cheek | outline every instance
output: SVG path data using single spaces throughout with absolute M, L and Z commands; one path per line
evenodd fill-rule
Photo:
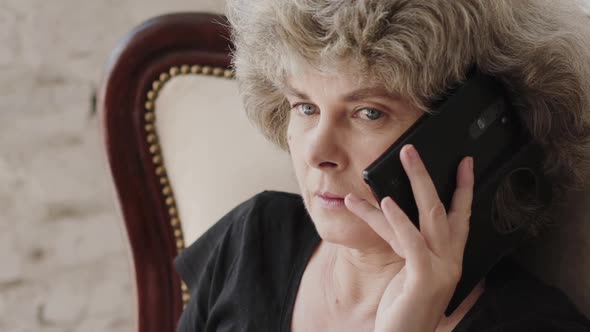
M 370 163 L 376 159 L 401 137 L 415 122 L 420 117 L 421 113 L 412 114 L 402 121 L 386 128 L 371 133 L 364 136 L 365 138 L 363 143 L 364 147 L 363 153 L 368 158 Z
M 287 136 L 289 151 L 293 172 L 300 191 L 305 202 L 309 200 L 306 193 L 305 186 L 305 182 L 307 171 L 306 165 L 302 148 L 302 143 L 295 137 L 291 136 Z
M 294 168 L 296 171 L 300 168 L 303 161 L 303 148 L 302 150 L 303 144 L 301 138 L 295 135 L 288 133 L 287 136 L 287 142 L 289 154 Z
M 355 140 L 351 147 L 351 151 L 354 151 L 355 158 L 361 165 L 363 169 L 370 165 L 374 161 L 393 144 L 399 135 L 394 132 L 391 132 L 385 135 L 366 135 Z
M 304 138 L 301 132 L 293 122 L 294 121 L 289 121 L 286 132 L 286 139 L 290 154 L 294 164 L 299 161 L 302 155 L 304 143 Z

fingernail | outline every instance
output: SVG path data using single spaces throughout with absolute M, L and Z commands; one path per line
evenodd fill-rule
M 385 205 L 391 204 L 391 198 L 388 196 L 384 198 L 381 201 L 381 205 L 379 205 L 383 208 L 387 206 Z
M 472 157 L 468 157 L 468 165 L 470 170 L 473 171 L 474 167 L 474 162 Z

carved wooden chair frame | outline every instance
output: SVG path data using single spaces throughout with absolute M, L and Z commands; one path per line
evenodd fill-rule
M 233 79 L 233 74 L 230 68 L 230 44 L 226 18 L 220 15 L 201 13 L 180 13 L 161 16 L 147 21 L 129 33 L 114 51 L 109 60 L 100 92 L 99 102 L 108 161 L 116 189 L 132 253 L 136 279 L 139 331 L 144 332 L 174 331 L 183 309 L 190 298 L 187 287 L 182 283 L 173 266 L 173 260 L 185 247 L 182 230 L 174 198 L 174 190 L 169 182 L 158 139 L 158 129 L 155 122 L 155 107 L 158 93 L 171 78 L 180 75 L 212 75 Z

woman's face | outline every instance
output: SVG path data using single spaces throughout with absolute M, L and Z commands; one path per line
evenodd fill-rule
M 294 168 L 303 199 L 320 235 L 324 240 L 354 248 L 364 248 L 383 244 L 381 238 L 364 222 L 347 209 L 342 199 L 350 192 L 376 206 L 379 206 L 368 187 L 362 179 L 362 171 L 385 151 L 395 140 L 419 118 L 422 112 L 398 96 L 389 94 L 377 84 L 362 83 L 353 75 L 325 76 L 314 70 L 307 70 L 298 75 L 289 77 L 284 92 L 291 106 L 288 129 L 288 142 Z

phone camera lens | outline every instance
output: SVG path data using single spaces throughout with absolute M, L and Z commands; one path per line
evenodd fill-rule
M 477 125 L 479 129 L 483 130 L 486 126 L 485 120 L 483 118 L 479 118 L 477 121 Z

